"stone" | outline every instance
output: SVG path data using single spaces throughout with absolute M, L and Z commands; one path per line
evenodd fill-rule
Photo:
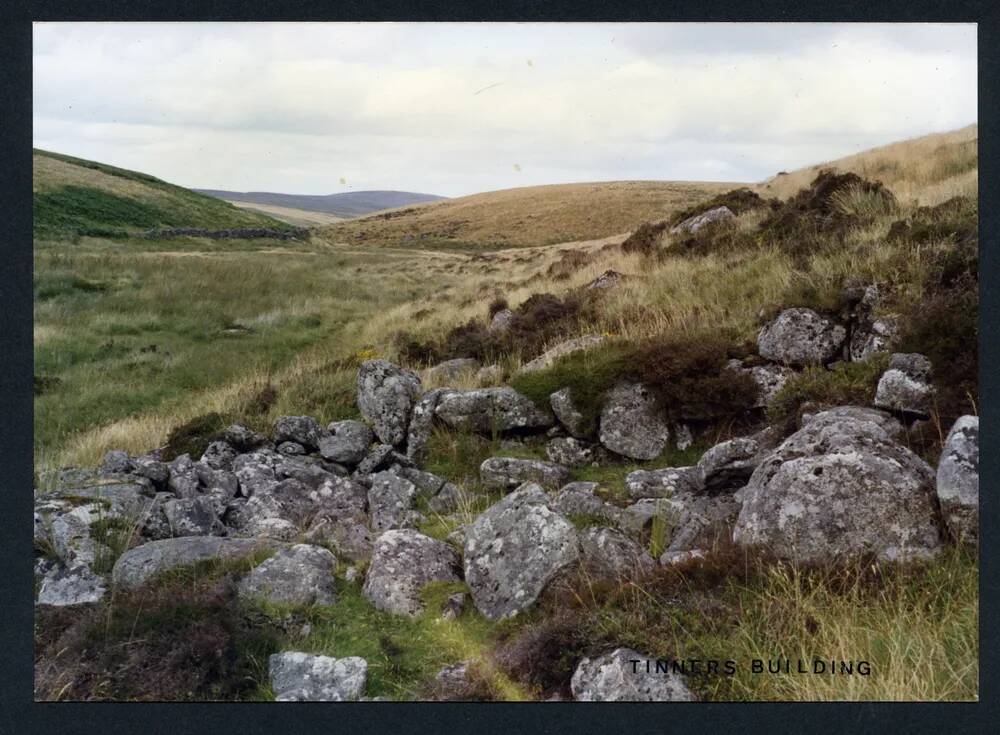
M 551 462 L 568 467 L 581 467 L 593 464 L 597 459 L 597 453 L 594 446 L 581 440 L 571 437 L 559 437 L 551 440 L 546 447 L 546 455 Z
M 584 658 L 578 665 L 571 679 L 571 690 L 576 701 L 694 701 L 695 697 L 682 678 L 668 667 L 667 671 L 657 671 L 657 661 L 628 648 L 620 648 L 600 656 Z
M 520 429 L 547 429 L 553 425 L 554 417 L 546 411 L 541 410 L 527 397 L 508 387 L 499 387 L 457 391 L 448 391 L 441 394 L 434 412 L 436 417 L 450 428 L 461 431 L 471 431 L 491 436 L 495 433 Z
M 729 207 L 723 206 L 713 208 L 694 216 L 688 218 L 670 229 L 670 234 L 694 234 L 706 226 L 734 220 L 736 216 Z
M 248 452 L 258 448 L 265 444 L 268 440 L 263 435 L 259 434 L 240 424 L 232 424 L 223 431 L 221 435 L 221 439 L 240 452 Z
M 447 544 L 431 538 L 411 529 L 388 530 L 375 540 L 374 550 L 362 590 L 363 594 L 377 609 L 397 615 L 414 617 L 423 611 L 424 605 L 420 597 L 421 589 L 430 582 L 455 582 L 460 581 L 457 571 L 459 564 L 458 554 Z
M 234 460 L 239 453 L 232 445 L 225 441 L 212 441 L 206 448 L 202 455 L 200 462 L 215 470 L 222 470 L 231 471 Z
M 195 465 L 195 470 L 199 483 L 199 492 L 203 494 L 216 492 L 228 498 L 235 497 L 239 489 L 239 481 L 235 474 L 229 471 L 214 469 L 198 461 Z
M 318 449 L 319 443 L 329 433 L 314 418 L 307 416 L 282 416 L 275 421 L 275 441 L 279 443 L 286 442 L 294 442 L 311 451 Z
M 514 319 L 514 313 L 510 309 L 506 308 L 498 311 L 492 318 L 488 329 L 489 333 L 502 334 L 509 330 Z
M 660 566 L 669 566 L 674 567 L 684 565 L 692 561 L 707 558 L 707 552 L 700 549 L 692 549 L 683 551 L 667 551 L 662 554 L 659 559 Z
M 847 336 L 845 328 L 808 308 L 793 308 L 784 310 L 770 323 L 761 329 L 757 341 L 759 354 L 766 359 L 788 366 L 801 367 L 826 364 L 836 357 Z
M 432 432 L 436 409 L 441 397 L 452 390 L 437 388 L 424 393 L 414 407 L 411 414 L 407 437 L 407 443 L 406 456 L 414 463 L 421 464 L 426 460 L 427 452 L 427 444 Z
M 337 556 L 345 558 L 353 562 L 367 561 L 371 558 L 373 547 L 373 538 L 365 523 L 350 518 L 324 517 L 315 520 L 306 534 L 306 539 L 313 543 L 323 543 L 331 547 Z
M 39 605 L 58 606 L 67 606 L 98 603 L 106 593 L 105 580 L 96 574 L 84 563 L 70 568 L 58 567 L 46 574 L 42 581 L 37 601 Z
M 945 440 L 936 475 L 936 490 L 944 522 L 951 536 L 959 541 L 975 544 L 979 537 L 979 417 L 967 415 L 959 418 L 949 432 Z
M 522 374 L 536 372 L 550 366 L 558 359 L 567 355 L 592 349 L 606 341 L 604 336 L 591 334 L 564 341 L 554 346 L 521 367 L 518 373 Z
M 576 561 L 578 557 L 577 533 L 572 524 L 549 507 L 547 495 L 538 484 L 526 484 L 483 512 L 467 531 L 464 547 L 465 578 L 477 609 L 491 621 L 512 617 L 531 606 L 557 574 Z
M 829 416 L 820 413 L 766 456 L 754 472 L 742 494 L 743 505 L 733 532 L 734 541 L 741 546 L 762 546 L 779 557 L 808 562 L 870 552 L 887 561 L 930 557 L 939 550 L 941 542 L 935 518 L 934 471 L 910 450 L 896 443 L 877 421 L 860 421 L 851 415 Z
M 671 497 L 684 492 L 692 492 L 700 487 L 700 473 L 697 468 L 690 467 L 666 468 L 655 470 L 637 470 L 626 475 L 625 486 L 630 498 L 637 500 L 644 498 L 664 498 Z
M 430 498 L 434 496 L 443 488 L 446 483 L 445 479 L 435 474 L 411 467 L 401 467 L 397 465 L 390 470 L 398 476 L 410 481 L 416 487 L 418 496 L 425 498 Z
M 336 601 L 333 575 L 337 561 L 333 554 L 326 549 L 308 544 L 298 544 L 289 548 L 280 550 L 257 566 L 241 579 L 238 585 L 238 594 L 245 599 L 261 599 L 271 603 L 298 605 L 333 605 Z
M 451 595 L 446 599 L 442 606 L 441 617 L 446 620 L 454 620 L 460 617 L 464 609 L 468 595 L 462 591 Z
M 300 652 L 285 652 L 269 656 L 269 668 L 270 682 L 277 701 L 356 701 L 361 697 L 367 680 L 368 670 L 367 662 L 359 657 L 348 657 L 339 659 Z
M 766 408 L 775 396 L 784 386 L 790 378 L 796 374 L 794 370 L 785 366 L 772 363 L 748 367 L 744 367 L 741 361 L 735 359 L 728 362 L 729 369 L 749 375 L 757 386 L 757 396 L 753 408 Z
M 462 491 L 455 485 L 451 483 L 446 483 L 437 494 L 428 501 L 428 509 L 432 512 L 438 514 L 445 514 L 453 512 L 457 510 L 462 506 L 464 497 Z
M 244 539 L 209 536 L 201 537 L 189 536 L 150 542 L 126 551 L 117 559 L 112 571 L 112 578 L 115 585 L 127 588 L 139 588 L 155 575 L 175 568 L 187 566 L 210 559 L 229 559 L 242 557 L 264 548 L 274 548 L 274 543 L 256 539 Z
M 613 288 L 626 278 L 625 274 L 619 272 L 612 269 L 607 270 L 584 286 L 584 290 L 605 290 Z
M 169 468 L 168 464 L 159 460 L 148 457 L 136 457 L 133 461 L 134 467 L 132 471 L 134 475 L 146 478 L 150 481 L 156 490 L 166 490 L 169 477 Z
M 851 337 L 849 354 L 852 361 L 865 361 L 876 354 L 888 351 L 898 336 L 900 328 L 898 317 L 888 315 L 858 325 L 852 333 Z
M 170 475 L 168 482 L 168 490 L 179 498 L 193 498 L 200 494 L 200 483 L 195 462 L 186 454 L 182 454 L 169 463 Z
M 435 675 L 432 690 L 432 701 L 476 701 L 484 698 L 477 688 L 471 677 L 471 661 L 464 661 L 444 668 Z
M 881 377 L 876 390 L 874 405 L 879 408 L 921 418 L 928 418 L 931 401 L 934 391 L 931 381 L 932 365 L 925 356 L 918 354 L 895 353 L 891 356 L 888 368 Z
M 412 509 L 417 497 L 417 489 L 413 483 L 390 472 L 381 472 L 372 476 L 372 485 L 368 492 L 368 503 L 371 529 L 376 533 L 395 528 L 401 528 L 407 517 L 407 512 Z
M 394 460 L 394 450 L 391 444 L 376 444 L 358 465 L 355 471 L 355 475 L 360 476 L 372 474 L 380 470 L 386 469 L 391 466 Z
M 734 491 L 746 485 L 750 477 L 760 461 L 759 453 L 761 448 L 756 439 L 749 437 L 739 437 L 715 445 L 702 456 L 697 465 L 700 488 L 705 492 L 711 494 Z
M 240 494 L 245 497 L 250 498 L 256 493 L 265 492 L 279 482 L 275 469 L 281 460 L 281 456 L 275 452 L 267 450 L 258 450 L 247 454 L 240 455 L 233 460 L 232 469 L 238 480 Z
M 694 439 L 691 429 L 687 424 L 680 424 L 675 427 L 675 445 L 678 450 L 685 451 L 693 445 Z
M 856 406 L 839 406 L 815 413 L 803 413 L 801 420 L 801 427 L 811 426 L 815 429 L 822 427 L 839 425 L 843 422 L 861 424 L 874 424 L 869 430 L 875 432 L 880 431 L 885 433 L 892 441 L 900 441 L 905 433 L 903 426 L 892 414 L 875 408 Z
M 576 407 L 572 399 L 570 389 L 564 388 L 550 395 L 550 404 L 553 411 L 559 421 L 573 437 L 580 439 L 586 438 L 590 433 L 590 428 L 585 417 Z
M 372 425 L 375 434 L 382 443 L 395 446 L 400 445 L 406 440 L 411 411 L 421 395 L 421 380 L 415 373 L 383 360 L 370 360 L 362 363 L 357 376 L 357 400 L 360 411 L 365 420 Z
M 686 551 L 703 548 L 714 548 L 731 538 L 733 526 L 740 510 L 740 503 L 734 496 L 722 494 L 714 496 L 698 495 L 686 493 L 670 498 L 670 507 L 665 515 L 667 532 L 664 539 L 667 551 Z
M 480 478 L 484 486 L 489 489 L 506 491 L 528 482 L 535 482 L 551 489 L 559 488 L 568 481 L 570 473 L 566 467 L 550 462 L 538 460 L 501 457 L 495 457 L 485 460 L 480 467 Z
M 300 456 L 306 454 L 306 448 L 302 445 L 298 443 L 289 441 L 284 441 L 277 445 L 277 451 L 281 454 L 287 456 Z
M 445 361 L 427 369 L 426 373 L 426 377 L 429 382 L 444 383 L 458 379 L 464 376 L 471 376 L 480 366 L 479 361 L 473 358 L 457 358 Z
M 328 460 L 348 466 L 354 466 L 360 463 L 366 456 L 370 447 L 374 440 L 374 433 L 370 427 L 359 421 L 345 420 L 330 423 L 327 428 L 328 434 L 320 439 L 318 449 L 321 456 Z
M 566 517 L 611 519 L 615 518 L 616 508 L 597 496 L 594 491 L 600 486 L 596 482 L 573 482 L 562 487 L 550 502 L 551 509 Z
M 589 527 L 579 533 L 580 555 L 583 566 L 590 574 L 613 581 L 634 580 L 651 573 L 655 566 L 654 558 L 637 543 L 618 530 L 605 527 Z
M 48 520 L 48 538 L 56 554 L 68 568 L 81 565 L 92 566 L 99 556 L 108 555 L 110 550 L 92 537 L 91 527 L 101 519 L 106 517 L 104 507 L 95 503 L 78 505 L 67 512 L 58 514 Z
M 105 454 L 99 469 L 99 474 L 127 474 L 132 472 L 135 468 L 135 464 L 126 451 L 118 450 L 111 450 Z
M 655 399 L 643 385 L 632 383 L 620 383 L 610 391 L 600 417 L 599 437 L 602 445 L 613 452 L 628 458 L 645 461 L 653 460 L 663 452 L 670 438 L 669 427 L 658 409 Z
M 223 535 L 225 530 L 213 501 L 209 496 L 203 495 L 192 498 L 184 498 L 168 500 L 163 505 L 163 510 L 170 528 L 173 537 Z

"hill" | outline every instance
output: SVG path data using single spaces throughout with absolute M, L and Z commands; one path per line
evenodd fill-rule
M 677 210 L 736 186 L 731 183 L 642 181 L 622 181 L 549 185 L 517 188 L 477 194 L 426 205 L 379 213 L 322 228 L 320 235 L 331 242 L 371 245 L 460 246 L 470 248 L 522 247 L 605 237 L 629 231 L 644 220 L 664 217 Z
M 217 229 L 248 227 L 287 227 L 264 213 L 243 210 L 223 201 L 196 193 L 145 174 L 35 148 L 33 152 L 33 220 L 35 236 L 51 239 L 66 235 L 104 235 L 122 232 L 134 232 L 157 228 L 182 227 Z
M 332 224 L 340 221 L 344 218 L 329 213 L 264 204 L 259 204 L 234 200 L 227 200 L 236 207 L 251 211 L 257 211 L 279 220 L 298 227 L 311 227 Z
M 326 195 L 303 195 L 263 192 L 243 192 L 203 189 L 194 189 L 196 192 L 228 201 L 325 213 L 344 218 L 356 217 L 378 211 L 443 200 L 444 197 L 428 194 L 387 190 L 350 192 Z

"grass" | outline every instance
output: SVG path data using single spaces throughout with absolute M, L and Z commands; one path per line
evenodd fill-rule
M 35 241 L 35 461 L 39 472 L 67 465 L 95 466 L 109 448 L 141 453 L 169 443 L 197 442 L 231 419 L 266 430 L 280 414 L 307 414 L 326 421 L 357 416 L 354 382 L 359 361 L 378 356 L 408 364 L 397 337 L 405 329 L 416 342 L 434 342 L 469 320 L 485 325 L 491 303 L 501 297 L 515 310 L 536 294 L 570 295 L 610 268 L 627 275 L 617 287 L 591 296 L 586 320 L 542 340 L 554 342 L 588 332 L 609 335 L 607 346 L 573 356 L 512 384 L 542 405 L 553 390 L 569 386 L 589 416 L 597 415 L 604 388 L 635 362 L 620 346 L 655 342 L 682 350 L 710 336 L 735 348 L 753 342 L 764 318 L 789 305 L 836 311 L 845 278 L 879 281 L 887 286 L 886 311 L 903 315 L 905 348 L 928 353 L 941 368 L 940 409 L 932 417 L 938 442 L 954 411 L 977 407 L 976 354 L 961 345 L 975 343 L 975 207 L 920 211 L 959 194 L 975 194 L 974 129 L 906 143 L 832 164 L 885 182 L 898 202 L 893 208 L 859 190 L 842 195 L 837 214 L 851 223 L 833 236 L 818 227 L 802 248 L 761 234 L 764 212 L 750 210 L 688 251 L 666 236 L 651 257 L 620 252 L 621 235 L 649 219 L 663 219 L 732 187 L 636 182 L 537 188 L 487 194 L 332 225 L 307 242 L 160 240 L 79 235 L 51 214 Z M 656 579 L 609 590 L 592 581 L 573 589 L 557 611 L 548 607 L 496 628 L 470 610 L 454 623 L 439 622 L 431 612 L 411 621 L 375 612 L 355 586 L 340 584 L 341 602 L 329 609 L 283 611 L 278 621 L 260 611 L 258 633 L 243 630 L 223 578 L 239 570 L 162 580 L 139 597 L 116 598 L 103 610 L 104 654 L 79 672 L 59 656 L 47 668 L 58 696 L 266 698 L 266 655 L 296 646 L 328 655 L 364 655 L 372 666 L 369 695 L 414 698 L 442 666 L 472 657 L 481 663 L 493 697 L 542 697 L 548 685 L 566 687 L 575 660 L 603 645 L 630 645 L 650 655 L 710 658 L 871 658 L 872 677 L 737 676 L 693 680 L 701 696 L 710 699 L 971 699 L 978 693 L 978 559 L 952 549 L 933 562 L 890 572 L 861 566 L 824 571 L 764 565 L 722 550 L 708 561 L 664 571 Z M 36 195 L 66 204 L 64 186 L 85 189 L 84 212 L 68 215 L 74 228 L 108 226 L 103 220 L 142 222 L 143 206 L 196 206 L 151 177 L 36 153 Z M 434 431 L 427 468 L 461 486 L 465 496 L 458 513 L 431 517 L 421 531 L 440 539 L 497 500 L 479 485 L 478 465 L 493 455 L 541 456 L 543 445 L 501 451 L 498 438 Z M 803 372 L 783 390 L 771 419 L 789 420 L 808 402 L 868 402 L 880 369 L 878 362 Z M 654 462 L 573 469 L 572 479 L 598 481 L 607 500 L 624 502 L 624 476 L 633 469 L 693 465 L 712 438 L 726 439 L 725 423 L 685 453 L 669 450 Z M 156 664 L 157 687 L 141 691 L 100 669 L 122 665 L 123 650 Z M 811 168 L 756 187 L 761 196 L 786 199 L 816 176 Z M 552 344 L 533 344 L 498 357 L 508 375 Z M 236 668 L 213 669 L 203 652 L 221 647 L 235 654 Z M 176 678 L 174 648 L 193 662 L 202 679 Z M 508 667 L 500 650 L 530 634 L 518 667 Z M 111 524 L 97 531 L 124 549 L 129 528 Z M 650 541 L 656 552 L 669 530 L 655 528 Z M 141 207 L 126 213 L 122 199 Z

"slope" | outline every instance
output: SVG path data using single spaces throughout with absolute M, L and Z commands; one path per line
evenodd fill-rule
M 196 192 L 230 201 L 272 206 L 325 213 L 344 218 L 355 217 L 383 210 L 443 200 L 444 197 L 429 194 L 386 190 L 350 192 L 326 195 L 304 195 L 264 192 L 239 192 L 222 190 L 194 189 Z
M 213 229 L 244 227 L 288 227 L 263 213 L 242 210 L 226 202 L 199 194 L 148 175 L 78 158 L 35 149 L 33 156 L 33 218 L 35 238 L 54 239 L 77 235 L 108 235 L 165 227 L 189 227 Z

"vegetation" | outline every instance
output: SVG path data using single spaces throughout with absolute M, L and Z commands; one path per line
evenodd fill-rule
M 280 414 L 310 414 L 322 422 L 356 416 L 355 379 L 358 363 L 378 355 L 418 369 L 449 357 L 474 357 L 500 366 L 513 386 L 540 403 L 565 386 L 593 425 L 608 387 L 624 376 L 646 381 L 678 419 L 702 414 L 723 432 L 747 406 L 747 383 L 723 368 L 731 358 L 745 358 L 763 320 L 785 306 L 805 306 L 837 314 L 846 282 L 881 283 L 887 296 L 876 315 L 900 317 L 900 349 L 927 354 L 935 365 L 936 403 L 920 452 L 930 460 L 955 416 L 977 411 L 978 263 L 976 129 L 902 144 L 778 178 L 752 189 L 767 206 L 730 186 L 633 183 L 549 187 L 485 194 L 334 224 L 307 242 L 171 240 L 108 237 L 100 228 L 143 230 L 149 217 L 200 207 L 150 177 L 36 153 L 36 193 L 43 203 L 35 244 L 35 450 L 39 473 L 66 465 L 95 466 L 106 450 L 194 452 L 233 419 L 266 430 Z M 338 583 L 339 603 L 329 609 L 247 610 L 236 603 L 231 580 L 243 567 L 189 570 L 135 593 L 116 595 L 88 614 L 39 613 L 37 692 L 48 698 L 267 698 L 266 656 L 287 647 L 332 655 L 363 655 L 372 666 L 369 694 L 401 698 L 425 696 L 428 679 L 444 665 L 473 658 L 481 697 L 534 698 L 565 691 L 576 660 L 604 645 L 633 645 L 656 657 L 739 659 L 737 676 L 694 678 L 700 696 L 710 699 L 972 699 L 978 694 L 978 568 L 975 554 L 956 550 L 895 572 L 861 562 L 821 569 L 793 568 L 720 547 L 705 560 L 660 570 L 650 579 L 615 587 L 580 576 L 554 588 L 538 610 L 497 627 L 470 610 L 450 624 L 436 619 L 441 597 L 457 587 L 428 589 L 428 613 L 411 621 L 379 614 L 346 582 Z M 460 484 L 464 499 L 458 514 L 431 517 L 421 530 L 441 540 L 495 500 L 478 483 L 478 464 L 493 454 L 541 455 L 541 445 L 502 450 L 499 439 L 435 430 L 427 469 Z M 790 427 L 809 405 L 869 402 L 885 359 L 798 373 L 779 394 L 768 419 Z M 729 193 L 737 219 L 689 238 L 660 233 L 651 247 L 622 253 L 623 234 L 645 222 L 677 218 Z M 874 676 L 751 676 L 743 663 L 753 659 L 828 657 L 869 656 Z M 624 476 L 635 468 L 692 465 L 706 447 L 702 444 L 648 462 L 573 469 L 573 479 L 598 481 L 606 499 L 622 502 Z M 517 374 L 521 365 L 562 340 L 586 334 L 607 335 L 603 346 L 570 355 L 535 373 Z M 107 523 L 96 531 L 117 553 L 129 543 L 128 524 Z M 201 212 L 212 227 L 236 225 L 224 217 L 258 217 L 210 199 L 224 214 Z M 510 332 L 501 337 L 488 332 L 489 318 L 504 307 L 515 311 Z M 583 288 L 610 268 L 627 276 L 608 291 Z

